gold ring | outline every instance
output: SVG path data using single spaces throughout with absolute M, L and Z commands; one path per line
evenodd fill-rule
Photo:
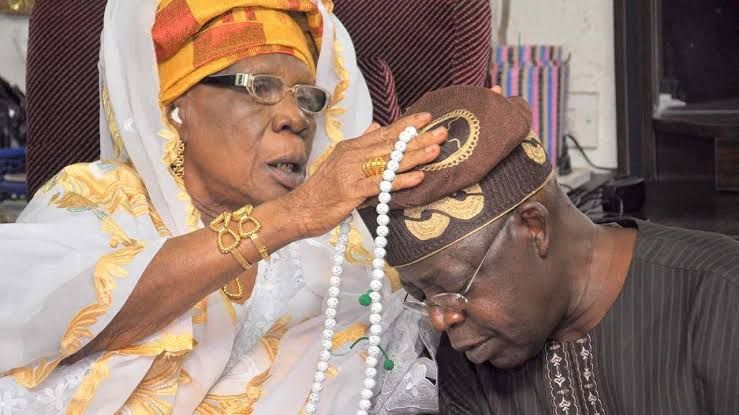
M 362 164 L 362 171 L 366 177 L 370 178 L 371 177 L 379 175 L 383 173 L 387 165 L 385 158 L 379 157 L 371 159 Z

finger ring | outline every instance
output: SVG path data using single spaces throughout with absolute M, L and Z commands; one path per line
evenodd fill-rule
M 379 175 L 383 173 L 387 165 L 385 158 L 379 157 L 371 159 L 362 164 L 362 171 L 367 178 Z

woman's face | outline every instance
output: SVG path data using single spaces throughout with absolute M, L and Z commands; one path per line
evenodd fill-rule
M 241 87 L 224 87 L 198 84 L 173 103 L 179 108 L 182 124 L 178 126 L 179 134 L 185 145 L 185 182 L 188 192 L 198 203 L 216 208 L 235 210 L 247 203 L 256 205 L 282 196 L 302 183 L 305 178 L 306 164 L 312 147 L 316 126 L 313 116 L 300 110 L 292 94 L 287 92 L 281 101 L 273 105 L 260 104 Z M 293 56 L 280 54 L 268 54 L 244 59 L 217 74 L 249 73 L 279 76 L 288 86 L 298 84 L 313 84 L 315 80 L 306 64 Z

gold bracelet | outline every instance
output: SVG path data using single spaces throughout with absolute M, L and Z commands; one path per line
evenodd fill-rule
M 270 255 L 267 249 L 258 238 L 258 232 L 261 230 L 262 226 L 258 220 L 250 215 L 254 209 L 252 205 L 246 205 L 241 208 L 233 212 L 224 212 L 214 219 L 209 225 L 210 229 L 217 233 L 217 245 L 221 253 L 226 254 L 231 254 L 244 269 L 250 268 L 253 264 L 249 263 L 241 254 L 238 250 L 240 244 L 243 239 L 251 239 L 260 256 L 265 260 L 270 260 Z M 238 231 L 234 231 L 230 226 L 232 220 L 238 224 Z M 251 229 L 246 230 L 244 226 L 247 222 L 253 225 Z M 230 236 L 231 242 L 226 241 Z
M 253 264 L 252 264 L 246 260 L 238 250 L 239 249 L 235 249 L 231 251 L 232 256 L 236 259 L 236 261 L 245 269 L 243 270 L 247 270 L 252 267 Z
M 242 238 L 238 233 L 232 230 L 229 226 L 232 218 L 232 212 L 224 212 L 214 219 L 209 225 L 210 229 L 217 233 L 217 245 L 221 253 L 228 254 L 239 246 Z M 226 235 L 230 236 L 233 240 L 229 245 L 225 240 Z
M 231 254 L 243 269 L 247 270 L 253 266 L 248 262 L 238 250 L 241 242 L 245 237 L 249 237 L 251 233 L 243 231 L 243 226 L 247 221 L 251 221 L 254 225 L 255 229 L 249 232 L 254 233 L 261 229 L 261 225 L 250 216 L 253 206 L 247 205 L 233 213 L 229 212 L 224 212 L 217 217 L 209 224 L 209 228 L 217 233 L 217 245 L 220 252 L 224 254 Z M 237 286 L 237 293 L 230 292 L 227 284 L 220 289 L 232 300 L 239 300 L 242 298 L 244 291 L 241 283 L 238 278 L 233 279 Z M 231 229 L 230 224 L 232 219 L 238 220 L 238 233 Z M 226 242 L 227 235 L 233 240 L 230 244 Z
M 260 241 L 257 233 L 253 233 L 250 237 L 251 240 L 262 258 L 262 259 L 266 261 L 270 259 L 270 254 L 267 249 L 265 245 Z
M 257 233 L 261 230 L 262 226 L 258 220 L 254 218 L 251 214 L 254 209 L 252 205 L 246 205 L 233 213 L 233 217 L 238 220 L 238 230 L 239 236 L 243 239 L 250 238 L 252 235 Z M 249 221 L 253 226 L 252 230 L 246 231 L 244 230 L 244 226 Z
M 239 300 L 243 297 L 244 291 L 242 285 L 238 277 L 236 279 L 232 280 L 236 283 L 238 292 L 234 294 L 229 291 L 228 286 L 229 285 L 224 285 L 221 289 L 223 293 L 231 299 L 234 300 Z
M 266 261 L 270 259 L 270 255 L 266 247 L 261 242 L 258 237 L 258 233 L 262 228 L 261 223 L 251 215 L 254 208 L 250 205 L 246 205 L 233 213 L 233 217 L 238 218 L 238 228 L 239 236 L 243 239 L 250 238 L 262 258 L 262 259 Z M 250 231 L 245 231 L 244 226 L 248 221 L 254 226 Z

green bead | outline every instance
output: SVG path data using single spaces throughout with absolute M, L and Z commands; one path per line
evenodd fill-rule
M 393 361 L 389 359 L 385 359 L 384 364 L 384 369 L 389 371 L 393 369 L 394 367 L 394 363 Z
M 363 306 L 368 306 L 370 305 L 372 301 L 370 295 L 367 293 L 366 293 L 359 296 L 359 303 Z

